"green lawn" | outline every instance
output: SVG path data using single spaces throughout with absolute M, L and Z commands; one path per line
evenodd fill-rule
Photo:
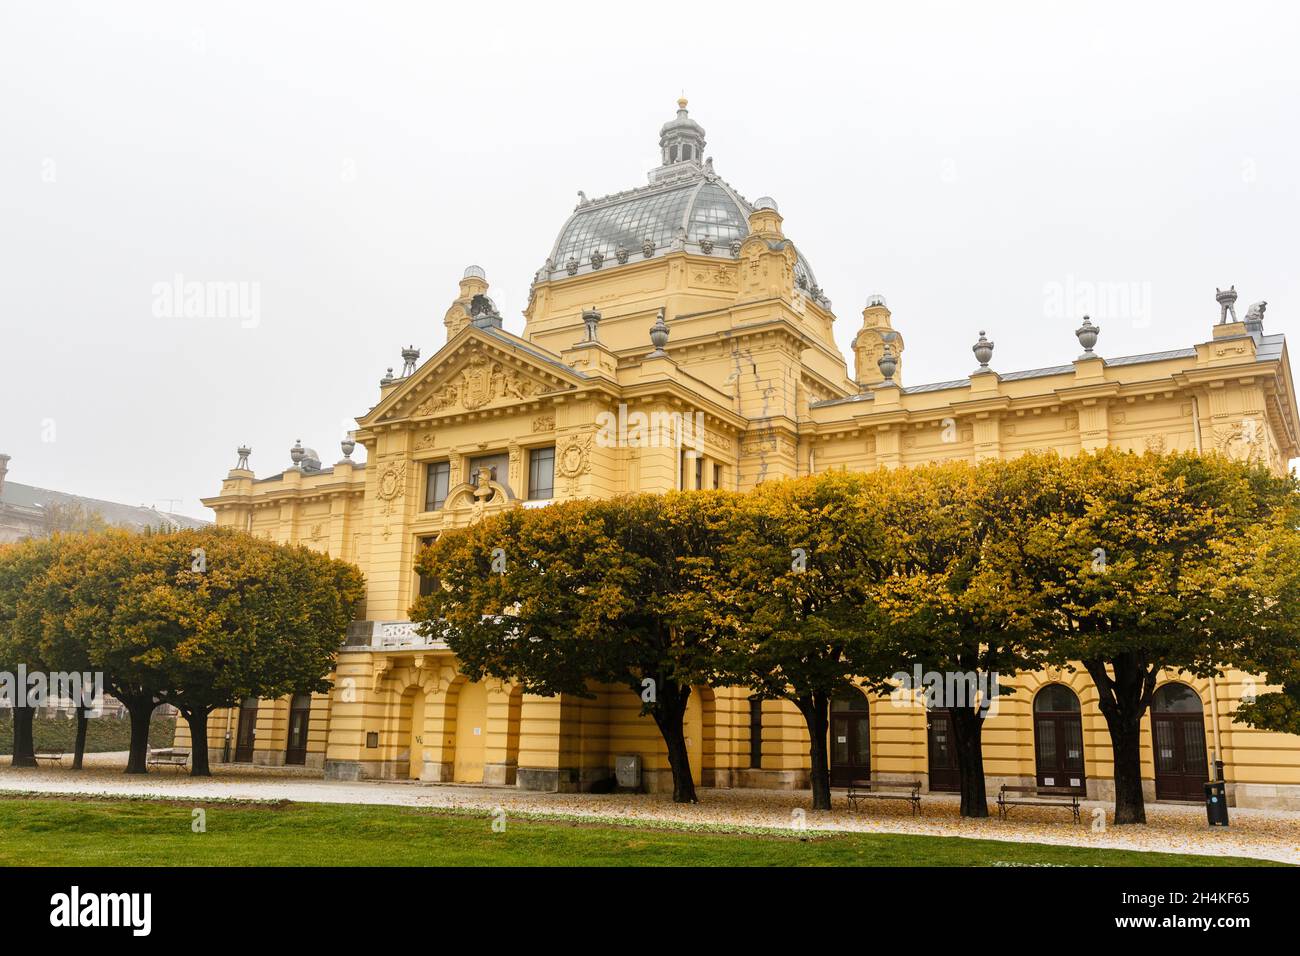
M 507 817 L 504 832 L 493 832 L 491 816 L 397 807 L 287 803 L 275 805 L 164 802 L 152 800 L 77 800 L 14 795 L 0 800 L 0 865 L 253 865 L 527 865 L 618 866 L 622 865 L 777 866 L 962 866 L 1051 864 L 1081 866 L 1235 866 L 1268 865 L 1265 861 L 891 834 L 852 834 L 809 837 L 650 830 Z M 191 832 L 192 810 L 201 807 L 206 811 L 206 833 Z

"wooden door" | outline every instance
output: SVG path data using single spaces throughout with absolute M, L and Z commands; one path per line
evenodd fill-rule
M 305 765 L 306 759 L 311 701 L 311 694 L 294 695 L 291 701 L 285 759 L 286 765 Z
M 1033 705 L 1037 786 L 1046 787 L 1067 787 L 1082 793 L 1086 791 L 1081 711 L 1077 695 L 1064 684 L 1047 684 L 1036 694 Z
M 1203 705 L 1198 694 L 1189 685 L 1173 683 L 1160 688 L 1155 694 L 1151 715 L 1156 798 L 1166 800 L 1201 801 L 1204 797 L 1204 784 L 1209 780 Z
M 870 756 L 869 706 L 866 698 L 859 694 L 853 697 L 833 700 L 831 708 L 829 752 L 831 787 L 846 787 L 855 781 L 869 779 L 871 770 Z
M 960 792 L 960 781 L 951 718 L 947 710 L 935 709 L 927 713 L 929 768 L 929 789 L 933 792 Z
M 258 706 L 258 701 L 254 698 L 248 698 L 243 701 L 240 707 L 234 758 L 234 762 L 251 762 L 253 758 L 255 739 L 255 729 Z

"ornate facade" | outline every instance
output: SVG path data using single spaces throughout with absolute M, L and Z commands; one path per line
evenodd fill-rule
M 320 549 L 360 565 L 369 586 L 364 618 L 348 634 L 329 695 L 250 703 L 211 721 L 214 753 L 265 764 L 306 763 L 335 778 L 402 778 L 567 789 L 601 786 L 622 754 L 640 756 L 647 787 L 662 787 L 668 773 L 662 742 L 636 696 L 622 687 L 594 687 L 595 699 L 533 697 L 499 681 L 468 682 L 445 647 L 415 634 L 406 613 L 422 585 L 412 566 L 422 543 L 498 509 L 541 506 L 563 498 L 699 487 L 745 489 L 764 481 L 835 469 L 890 468 L 959 458 L 973 461 L 1049 448 L 1067 454 L 1111 445 L 1138 451 L 1213 450 L 1265 462 L 1279 473 L 1300 453 L 1300 424 L 1284 338 L 1263 332 L 1263 303 L 1238 322 L 1234 311 L 1188 323 L 1195 343 L 1160 353 L 1111 357 L 1096 349 L 1098 328 L 1085 319 L 1076 332 L 1082 351 L 1075 360 L 1027 371 L 1001 372 L 986 334 L 974 345 L 977 368 L 960 380 L 909 386 L 902 381 L 904 341 L 882 296 L 873 296 L 862 311 L 851 371 L 833 339 L 833 307 L 769 197 L 749 202 L 717 174 L 684 100 L 660 134 L 662 162 L 643 187 L 578 203 L 532 283 L 522 336 L 504 330 L 483 269 L 469 267 L 444 317 L 447 341 L 421 365 L 415 348 L 403 350 L 403 373 L 382 378 L 376 405 L 358 418 L 353 439 L 367 450 L 365 464 L 351 461 L 352 438 L 332 468 L 298 445 L 288 470 L 258 479 L 243 456 L 207 503 L 221 524 Z M 1204 682 L 1166 674 L 1159 712 L 1147 721 L 1146 775 L 1154 796 L 1178 797 L 1217 755 L 1225 761 L 1233 799 L 1242 804 L 1300 803 L 1300 738 L 1257 732 L 1232 722 L 1232 711 L 1254 684 L 1241 674 Z M 986 769 L 993 783 L 1062 777 L 1097 798 L 1110 793 L 1110 748 L 1091 682 L 1081 671 L 1023 675 L 985 731 Z M 802 786 L 809 761 L 803 721 L 784 703 L 751 701 L 746 689 L 719 687 L 693 693 L 686 723 L 693 768 L 703 786 Z M 951 759 L 944 716 L 891 698 L 837 703 L 831 738 L 837 773 L 924 779 L 932 790 L 950 786 Z

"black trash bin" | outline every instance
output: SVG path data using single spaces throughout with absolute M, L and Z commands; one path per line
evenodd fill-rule
M 1208 824 L 1212 827 L 1217 826 L 1229 826 L 1228 811 L 1226 799 L 1226 788 L 1223 781 L 1213 781 L 1205 784 L 1205 799 Z

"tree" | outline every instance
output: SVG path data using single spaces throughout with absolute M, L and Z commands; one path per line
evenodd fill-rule
M 210 776 L 207 725 L 212 710 L 233 705 L 243 697 L 267 698 L 328 690 L 336 653 L 364 595 L 363 577 L 354 566 L 300 546 L 280 545 L 226 529 L 209 528 L 150 536 L 162 566 L 172 572 L 166 589 L 152 589 L 143 602 L 140 614 L 169 628 L 167 651 L 156 665 L 164 672 L 160 700 L 175 705 L 190 726 L 192 776 Z
M 916 692 L 924 685 L 928 708 L 946 708 L 950 717 L 959 773 L 961 816 L 986 818 L 988 811 L 982 752 L 983 721 L 996 712 L 997 697 L 1013 690 L 998 680 L 1038 666 L 1044 654 L 1029 625 L 1028 598 L 996 557 L 1008 521 L 1022 512 L 1026 497 L 1034 491 L 1040 463 L 1030 458 L 1012 462 L 988 462 L 976 467 L 963 462 L 925 466 L 895 473 L 885 504 L 889 513 L 888 558 L 890 573 L 883 576 L 875 594 L 888 623 L 879 630 L 881 656 L 894 661 L 908 677 L 900 683 Z
M 65 502 L 51 501 L 42 506 L 42 515 L 46 535 L 94 533 L 106 530 L 109 526 L 99 511 L 87 509 L 81 501 L 71 499 Z
M 675 802 L 697 802 L 682 723 L 693 685 L 709 683 L 718 673 L 711 624 L 693 593 L 701 566 L 717 558 L 734 495 L 722 492 L 691 492 L 557 503 L 543 509 L 515 509 L 443 536 L 417 558 L 419 572 L 441 583 L 411 609 L 411 620 L 421 622 L 421 632 L 445 637 L 463 673 L 475 681 L 487 675 L 518 682 L 530 694 L 592 696 L 591 683 L 619 683 L 642 697 L 642 712 L 653 718 L 666 745 Z
M 31 612 L 31 595 L 40 587 L 49 568 L 56 560 L 64 539 L 30 539 L 0 547 L 0 669 L 16 677 L 21 665 L 30 673 L 49 670 L 41 656 L 42 621 Z M 15 684 L 13 706 L 13 742 L 11 767 L 35 767 L 33 730 L 34 708 L 28 706 L 27 687 Z
M 831 809 L 828 741 L 830 701 L 843 694 L 856 694 L 864 683 L 879 683 L 896 669 L 892 660 L 879 656 L 878 629 L 881 619 L 871 593 L 882 575 L 886 514 L 880 492 L 891 480 L 887 474 L 864 475 L 834 472 L 794 481 L 767 483 L 740 498 L 720 562 L 705 570 L 692 598 L 717 617 L 715 628 L 722 650 L 719 665 L 725 681 L 751 687 L 763 698 L 788 700 L 800 711 L 808 731 L 814 810 Z
M 1236 606 L 1226 612 L 1250 629 L 1240 666 L 1249 673 L 1262 675 L 1263 683 L 1277 686 L 1277 690 L 1247 697 L 1234 713 L 1234 720 L 1259 729 L 1300 735 L 1300 495 L 1293 494 L 1276 511 L 1274 521 L 1257 524 L 1252 530 L 1254 560 L 1248 573 L 1225 585 L 1225 597 L 1236 599 Z
M 1162 670 L 1205 677 L 1260 656 L 1259 641 L 1293 639 L 1296 620 L 1282 620 L 1291 603 L 1271 589 L 1278 582 L 1258 572 L 1257 550 L 1266 531 L 1295 501 L 1295 480 L 1272 476 L 1262 467 L 1231 462 L 1219 456 L 1131 454 L 1106 450 L 1055 461 L 1041 472 L 1039 490 L 1028 520 L 1016 531 L 1006 568 L 1026 590 L 1035 590 L 1034 626 L 1049 640 L 1048 660 L 1059 665 L 1080 661 L 1098 689 L 1098 703 L 1109 730 L 1114 755 L 1116 824 L 1146 822 L 1140 775 L 1141 723 Z M 1240 613 L 1247 605 L 1258 610 L 1255 615 Z
M 151 713 L 162 702 L 175 705 L 190 726 L 193 775 L 210 775 L 206 720 L 212 711 L 246 696 L 272 697 L 287 693 L 326 690 L 334 656 L 364 590 L 356 568 L 305 548 L 280 545 L 228 529 L 133 533 L 114 532 L 86 537 L 51 570 L 47 584 L 45 648 L 80 646 L 130 713 L 132 733 L 127 773 L 145 773 Z

